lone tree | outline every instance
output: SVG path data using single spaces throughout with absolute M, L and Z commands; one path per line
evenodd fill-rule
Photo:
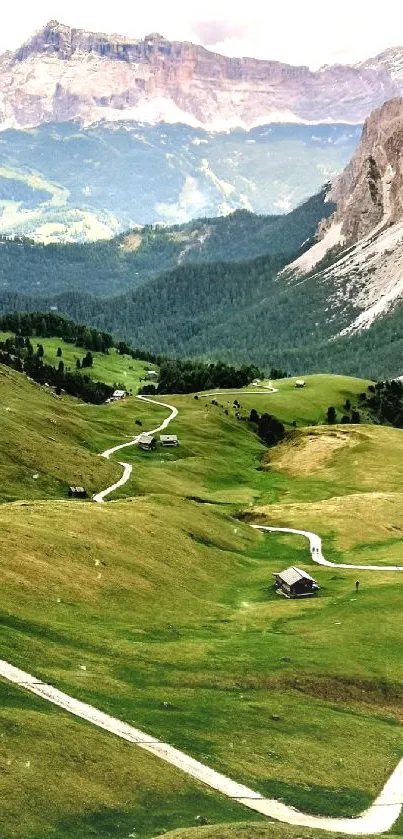
M 259 420 L 258 427 L 258 433 L 261 439 L 269 446 L 276 444 L 280 440 L 281 440 L 285 433 L 284 425 L 275 417 L 266 413 L 263 413 Z
M 259 415 L 255 408 L 252 408 L 250 412 L 249 421 L 252 423 L 258 424 L 259 422 Z
M 360 415 L 359 411 L 355 410 L 352 411 L 351 422 L 354 424 L 359 424 L 360 422 Z
M 64 362 L 61 360 L 60 359 L 58 366 L 58 371 L 59 373 L 63 373 L 64 371 Z
M 58 347 L 56 355 L 59 358 L 63 357 L 62 356 L 62 349 L 59 347 Z
M 93 366 L 93 357 L 91 351 L 88 351 L 82 361 L 82 367 L 88 368 Z
M 77 358 L 76 363 L 76 369 L 81 369 L 81 362 L 79 358 Z
M 327 420 L 328 424 L 335 424 L 336 420 L 336 410 L 333 406 L 329 406 L 327 410 Z
M 37 352 L 36 354 L 38 358 L 43 358 L 44 354 L 44 349 L 42 344 L 38 344 L 37 347 Z

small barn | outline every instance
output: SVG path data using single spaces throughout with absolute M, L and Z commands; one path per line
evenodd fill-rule
M 158 378 L 158 372 L 155 370 L 146 370 L 146 377 L 149 379 L 154 380 Z
M 118 400 L 123 399 L 126 395 L 126 391 L 121 389 L 115 389 L 112 395 L 112 399 L 114 400 Z
M 76 498 L 87 498 L 88 496 L 87 492 L 84 487 L 80 486 L 70 486 L 68 490 L 68 493 L 69 497 Z
M 295 387 L 297 388 L 301 388 L 305 387 L 306 383 L 305 380 L 301 379 L 297 379 L 295 383 Z
M 278 592 L 290 599 L 294 598 L 311 596 L 320 588 L 316 580 L 303 570 L 297 567 L 291 567 L 281 572 L 273 572 L 275 580 L 274 584 Z
M 145 433 L 144 433 L 139 436 L 138 440 L 138 444 L 140 448 L 146 451 L 150 451 L 155 449 L 157 441 L 156 438 Z
M 160 441 L 163 447 L 175 447 L 179 445 L 179 441 L 177 435 L 160 435 Z

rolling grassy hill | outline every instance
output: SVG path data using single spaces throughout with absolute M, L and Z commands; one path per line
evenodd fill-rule
M 304 426 L 322 419 L 330 403 L 339 409 L 368 383 L 334 377 L 311 377 L 302 393 L 288 380 L 279 383 L 279 393 L 258 398 L 286 423 L 297 419 L 300 429 L 268 454 L 248 424 L 236 418 L 229 394 L 221 393 L 217 404 L 190 396 L 165 397 L 180 410 L 171 428 L 182 444 L 176 451 L 124 451 L 134 464 L 133 479 L 120 493 L 130 496 L 101 506 L 83 502 L 61 503 L 44 490 L 43 498 L 0 506 L 0 527 L 8 550 L 1 553 L 0 655 L 66 691 L 162 738 L 231 777 L 304 810 L 328 814 L 355 814 L 371 802 L 403 753 L 399 725 L 403 687 L 400 663 L 401 611 L 401 576 L 360 572 L 361 589 L 357 598 L 353 590 L 357 572 L 313 567 L 305 541 L 296 537 L 254 532 L 243 518 L 301 527 L 311 526 L 324 537 L 324 554 L 339 561 L 370 562 L 397 561 L 401 514 L 403 432 L 376 426 Z M 133 835 L 145 839 L 180 826 L 186 839 L 200 814 L 217 827 L 197 828 L 197 836 L 260 839 L 271 833 L 276 839 L 297 839 L 302 830 L 270 825 L 151 758 L 2 683 L 1 721 L 6 735 L 0 742 L 8 768 L 1 782 L 10 838 L 27 839 Z M 79 415 L 85 443 L 66 427 L 72 454 L 86 448 L 92 430 L 90 452 L 122 439 L 141 410 L 143 422 L 154 425 L 167 411 L 131 400 L 109 406 L 79 406 L 65 397 L 60 403 L 17 374 L 11 374 L 10 395 L 20 385 L 46 405 L 55 403 L 69 417 Z M 272 593 L 271 572 L 293 563 L 311 572 L 322 586 L 319 596 L 308 602 L 288 602 Z M 20 499 L 25 497 L 26 483 L 20 481 Z M 49 451 L 43 429 L 41 449 Z M 238 397 L 244 407 L 250 397 Z
M 49 390 L 29 381 L 21 375 L 0 364 L 1 433 L 0 438 L 0 499 L 4 501 L 35 498 L 66 497 L 68 485 L 83 485 L 90 495 L 118 479 L 122 468 L 112 462 L 101 459 L 97 455 L 121 437 L 129 439 L 141 430 L 136 421 L 146 426 L 157 417 L 163 418 L 167 411 L 138 402 L 132 406 L 131 412 L 123 417 L 116 403 L 109 406 L 102 406 L 97 413 L 88 405 L 66 396 L 58 398 Z M 125 364 L 120 356 L 123 371 Z

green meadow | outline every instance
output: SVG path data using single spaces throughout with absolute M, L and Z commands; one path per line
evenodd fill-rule
M 370 382 L 366 380 L 343 376 L 319 374 L 304 376 L 305 388 L 296 388 L 297 377 L 270 381 L 265 379 L 260 386 L 251 385 L 236 393 L 215 390 L 217 402 L 230 409 L 236 399 L 239 402 L 243 411 L 249 413 L 252 408 L 256 409 L 260 415 L 265 412 L 275 415 L 286 425 L 290 425 L 295 422 L 297 426 L 315 425 L 326 421 L 326 411 L 329 406 L 335 407 L 340 418 L 346 412 L 343 407 L 348 398 L 354 405 L 359 394 L 366 390 Z M 277 393 L 269 393 L 264 389 L 268 384 L 277 389 Z M 208 399 L 203 394 L 201 398 Z
M 285 379 L 277 394 L 260 397 L 263 409 L 298 427 L 280 446 L 267 451 L 247 422 L 236 417 L 232 395 L 223 393 L 217 400 L 187 396 L 160 397 L 180 410 L 170 429 L 181 440 L 178 449 L 143 452 L 130 447 L 114 456 L 133 463 L 132 479 L 109 503 L 65 502 L 63 493 L 73 469 L 94 491 L 117 479 L 122 467 L 98 457 L 98 452 L 162 421 L 168 411 L 131 398 L 113 405 L 85 406 L 65 396 L 60 400 L 8 369 L 3 373 L 2 436 L 11 442 L 1 452 L 3 500 L 19 499 L 1 506 L 0 657 L 167 742 L 255 790 L 309 812 L 336 816 L 357 814 L 371 803 L 402 755 L 401 606 L 403 574 L 359 571 L 360 592 L 354 592 L 358 572 L 314 566 L 305 538 L 253 531 L 249 522 L 313 529 L 323 537 L 325 556 L 336 562 L 386 564 L 401 563 L 403 432 L 381 426 L 320 426 L 330 403 L 338 409 L 366 388 L 366 382 L 338 377 L 308 377 L 304 392 Z M 173 839 L 266 839 L 302 839 L 304 829 L 271 824 L 144 753 L 3 682 L 0 718 L 1 800 L 7 802 L 3 839 L 88 839 L 93 836 L 150 838 L 165 832 Z M 294 564 L 310 572 L 321 586 L 318 596 L 307 601 L 287 601 L 272 591 L 272 572 Z M 29 432 L 24 403 L 35 418 L 28 469 L 36 468 L 42 451 L 43 483 L 31 486 L 26 473 L 27 454 L 18 450 L 18 441 Z M 246 410 L 258 406 L 247 393 L 238 399 Z M 56 437 L 53 450 L 46 436 L 53 418 L 50 435 Z
M 125 389 L 129 392 L 137 393 L 142 380 L 146 379 L 146 369 L 155 369 L 155 365 L 142 361 L 134 359 L 129 356 L 119 354 L 115 348 L 111 348 L 108 354 L 92 351 L 93 366 L 82 371 L 95 380 L 102 381 L 110 385 L 115 385 Z M 86 350 L 73 344 L 64 341 L 60 338 L 32 338 L 34 350 L 39 343 L 44 347 L 44 362 L 56 367 L 62 360 L 65 368 L 75 372 L 77 360 L 82 361 L 86 354 Z M 12 335 L 12 333 L 0 332 L 0 341 Z M 63 351 L 60 357 L 56 354 L 59 348 Z

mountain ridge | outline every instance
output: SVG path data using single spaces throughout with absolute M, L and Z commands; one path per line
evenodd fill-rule
M 313 274 L 318 282 L 324 283 L 337 297 L 355 301 L 357 312 L 349 324 L 343 327 L 342 334 L 347 334 L 369 328 L 379 317 L 401 307 L 403 296 L 403 175 L 400 162 L 403 137 L 403 98 L 399 97 L 386 103 L 370 115 L 365 124 L 361 141 L 349 164 L 333 183 L 330 196 L 337 206 L 335 213 L 319 226 L 319 243 L 288 267 L 288 272 L 300 276 Z
M 276 61 L 222 56 L 190 42 L 169 41 L 156 33 L 139 40 L 88 32 L 51 21 L 13 53 L 5 53 L 0 58 L 0 129 L 32 127 L 44 122 L 76 119 L 85 125 L 119 119 L 138 120 L 148 122 L 180 122 L 214 131 L 224 131 L 236 127 L 248 128 L 271 122 L 362 122 L 371 109 L 401 92 L 401 87 L 380 62 L 376 66 L 332 65 L 313 71 L 305 66 L 294 66 Z

